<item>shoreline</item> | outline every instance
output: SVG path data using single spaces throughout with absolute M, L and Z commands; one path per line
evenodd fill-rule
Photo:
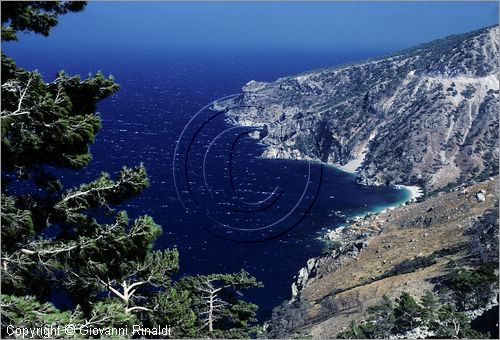
M 414 186 L 398 184 L 394 184 L 393 187 L 399 190 L 404 190 L 408 193 L 408 197 L 401 201 L 392 205 L 387 206 L 383 207 L 379 207 L 361 214 L 354 215 L 347 218 L 345 223 L 343 223 L 335 227 L 325 227 L 325 233 L 319 237 L 320 240 L 327 241 L 333 239 L 330 237 L 336 233 L 334 232 L 340 233 L 354 223 L 365 218 L 370 215 L 385 213 L 386 211 L 394 209 L 400 206 L 404 205 L 408 202 L 412 203 L 424 195 L 423 189 L 419 186 Z M 330 164 L 322 162 L 325 166 L 331 166 L 337 169 L 350 174 L 357 177 L 357 171 L 350 169 L 345 168 L 347 164 L 341 167 L 339 164 Z M 359 184 L 364 186 L 366 184 Z
M 409 196 L 410 196 L 408 200 L 411 202 L 413 202 L 424 195 L 423 189 L 421 187 L 417 186 L 397 185 L 394 186 L 398 189 L 403 189 L 409 192 Z
M 463 260 L 470 259 L 468 254 L 461 253 L 464 240 L 471 240 L 470 232 L 456 233 L 456 225 L 468 221 L 463 228 L 474 232 L 476 237 L 485 231 L 474 229 L 476 216 L 485 216 L 499 202 L 495 190 L 498 184 L 485 181 L 469 184 L 466 191 L 460 185 L 442 195 L 431 196 L 420 202 L 393 208 L 383 214 L 368 215 L 363 219 L 346 226 L 342 226 L 330 231 L 326 238 L 332 242 L 326 253 L 307 261 L 307 265 L 300 270 L 292 287 L 292 302 L 313 302 L 307 306 L 306 312 L 329 308 L 318 323 L 314 313 L 308 320 L 306 328 L 292 328 L 293 331 L 305 329 L 309 334 L 327 338 L 348 327 L 351 320 L 362 320 L 367 309 L 386 294 L 392 299 L 398 298 L 403 291 L 411 291 L 416 296 L 423 296 L 426 290 L 431 290 L 440 285 L 435 280 L 447 274 L 448 266 L 455 263 L 456 259 L 445 256 L 437 256 L 429 266 L 415 268 L 410 271 L 400 271 L 398 266 L 403 263 L 434 254 L 447 249 L 461 249 L 457 252 Z M 452 220 L 435 219 L 436 216 L 444 216 L 453 210 L 454 205 L 464 207 L 463 216 L 454 216 Z M 429 222 L 413 225 L 415 217 L 429 214 Z M 415 186 L 408 188 L 400 185 L 411 194 L 419 194 L 419 188 Z M 477 192 L 483 192 L 486 198 L 483 202 L 475 197 Z M 454 235 L 450 238 L 443 238 L 442 235 Z M 474 245 L 474 251 L 483 247 Z M 339 308 L 330 308 L 334 302 Z M 344 313 L 350 309 L 352 313 Z
M 392 185 L 396 190 L 404 190 L 408 195 L 408 197 L 395 204 L 384 207 L 379 207 L 361 214 L 351 216 L 347 218 L 345 222 L 334 227 L 325 227 L 323 234 L 316 239 L 325 244 L 332 242 L 338 241 L 342 244 L 348 244 L 352 242 L 361 235 L 357 232 L 352 230 L 350 227 L 369 218 L 378 220 L 378 215 L 405 205 L 409 202 L 414 204 L 418 198 L 424 195 L 423 189 L 419 186 L 398 185 Z M 302 290 L 306 287 L 310 280 L 310 276 L 316 268 L 319 262 L 326 255 L 320 255 L 308 259 L 306 267 L 301 267 L 297 273 L 291 286 L 292 294 L 290 301 L 296 301 Z M 356 171 L 341 170 L 356 176 Z M 332 166 L 339 169 L 337 165 Z
M 363 225 L 369 221 L 375 221 L 380 227 L 386 222 L 378 216 L 387 212 L 405 205 L 415 203 L 418 198 L 424 195 L 423 189 L 418 186 L 392 185 L 396 190 L 404 190 L 408 195 L 408 197 L 392 205 L 381 207 L 356 215 L 348 217 L 345 222 L 336 226 L 325 227 L 322 235 L 316 238 L 326 246 L 329 242 L 338 242 L 342 245 L 341 248 L 333 253 L 340 251 L 347 246 L 352 246 L 353 242 L 365 242 L 370 236 L 363 233 L 359 228 L 359 224 Z M 308 259 L 305 266 L 300 268 L 291 284 L 291 298 L 287 301 L 293 302 L 300 298 L 301 291 L 314 279 L 316 271 L 321 261 L 332 254 L 323 254 Z M 356 175 L 356 172 L 350 172 L 351 174 Z
M 415 203 L 419 197 L 425 196 L 422 187 L 411 185 L 393 184 L 388 186 L 398 190 L 404 190 L 406 197 L 398 202 L 385 206 L 374 207 L 374 209 L 355 215 L 347 217 L 344 223 L 333 225 L 324 226 L 322 232 L 315 238 L 325 246 L 328 242 L 339 241 L 343 244 L 350 244 L 361 235 L 356 230 L 352 230 L 351 227 L 358 223 L 363 223 L 363 220 L 370 218 L 378 220 L 377 215 L 386 213 L 386 212 L 408 204 Z M 298 299 L 302 290 L 308 285 L 310 280 L 314 280 L 314 273 L 319 263 L 325 256 L 324 253 L 319 255 L 309 258 L 303 266 L 299 268 L 291 283 L 291 295 L 288 301 L 290 303 Z M 263 151 L 259 158 L 268 159 L 276 159 L 302 161 L 310 161 L 319 163 L 327 167 L 332 167 L 342 172 L 352 175 L 354 178 L 358 176 L 358 170 L 363 162 L 367 152 L 363 149 L 361 153 L 356 159 L 350 161 L 344 165 L 333 163 L 323 162 L 319 160 L 306 158 L 299 158 L 277 157 Z M 359 185 L 366 186 L 372 186 L 367 184 L 358 183 Z M 378 222 L 383 224 L 383 221 Z

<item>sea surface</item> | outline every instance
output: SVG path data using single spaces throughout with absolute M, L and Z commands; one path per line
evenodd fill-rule
M 180 272 L 176 275 L 236 272 L 243 268 L 264 284 L 264 288 L 243 292 L 243 297 L 259 305 L 259 317 L 262 321 L 269 317 L 273 307 L 290 298 L 293 278 L 310 257 L 321 255 L 324 245 L 319 239 L 326 230 L 344 224 L 348 218 L 404 202 L 408 197 L 408 192 L 390 187 L 367 187 L 356 184 L 353 175 L 325 165 L 300 161 L 260 159 L 263 145 L 246 135 L 249 131 L 228 126 L 223 115 L 215 115 L 206 105 L 219 98 L 238 93 L 243 85 L 251 80 L 266 81 L 312 69 L 358 60 L 377 55 L 377 51 L 344 53 L 340 54 L 321 52 L 301 54 L 295 51 L 224 53 L 209 51 L 199 52 L 125 51 L 81 49 L 77 51 L 62 47 L 60 51 L 40 51 L 30 55 L 9 45 L 5 51 L 17 60 L 20 66 L 30 69 L 38 68 L 48 81 L 61 69 L 83 75 L 100 70 L 114 75 L 121 88 L 117 94 L 97 105 L 103 121 L 102 128 L 92 146 L 93 160 L 90 166 L 78 172 L 62 172 L 64 185 L 68 187 L 94 179 L 102 171 L 116 173 L 123 165 L 132 166 L 142 162 L 148 170 L 151 186 L 124 206 L 131 218 L 144 214 L 150 214 L 165 231 L 156 244 L 156 248 L 176 247 L 180 253 Z

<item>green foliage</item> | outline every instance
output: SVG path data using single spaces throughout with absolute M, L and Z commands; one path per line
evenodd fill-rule
M 358 325 L 354 320 L 351 320 L 349 327 L 338 334 L 337 337 L 341 339 L 365 339 L 366 337 L 363 327 L 363 326 Z
M 327 240 L 326 242 L 325 240 L 324 246 L 322 252 L 323 255 L 327 255 L 333 253 L 331 252 L 337 251 L 343 246 L 342 241 L 338 240 Z
M 465 307 L 474 308 L 484 307 L 496 293 L 497 278 L 494 264 L 485 264 L 474 270 L 460 270 L 450 273 L 445 281 L 446 289 L 442 289 L 439 296 L 427 290 L 418 303 L 409 293 L 404 292 L 396 300 L 394 305 L 385 295 L 381 304 L 373 306 L 368 309 L 368 316 L 360 323 L 352 322 L 347 329 L 338 334 L 338 338 L 387 338 L 394 335 L 403 334 L 423 325 L 438 338 L 485 338 L 489 336 L 471 328 L 471 320 L 463 311 Z
M 392 331 L 395 326 L 396 319 L 394 313 L 394 308 L 392 303 L 388 297 L 384 294 L 382 304 L 369 307 L 368 311 L 369 315 L 367 319 L 362 324 L 356 324 L 355 322 L 351 322 L 349 328 L 338 334 L 338 338 L 388 338 L 392 333 Z
M 395 322 L 395 318 L 393 309 L 393 305 L 387 296 L 383 296 L 383 300 L 381 304 L 375 306 L 369 307 L 368 312 L 370 316 L 367 321 L 363 328 L 363 332 L 370 338 L 387 338 Z
M 306 324 L 310 305 L 301 299 L 292 302 L 284 301 L 279 305 L 273 308 L 271 319 L 267 326 L 265 331 L 266 337 L 273 338 L 286 338 L 289 334 L 287 330 L 292 329 L 299 329 Z
M 125 328 L 131 329 L 134 324 L 138 324 L 138 319 L 136 315 L 127 312 L 123 309 L 123 305 L 117 301 L 112 299 L 101 301 L 92 305 L 92 310 L 89 317 L 86 318 L 84 322 L 80 324 L 85 328 L 93 327 L 94 328 L 106 328 L 108 327 Z
M 96 134 L 101 126 L 101 119 L 95 111 L 96 103 L 116 92 L 119 87 L 111 76 L 107 78 L 101 73 L 83 80 L 78 76 L 68 76 L 64 72 L 60 72 L 52 83 L 45 83 L 39 73 L 27 71 L 17 67 L 11 59 L 2 53 L 2 108 L 1 117 L 2 141 L 2 161 L 7 169 L 24 169 L 31 170 L 44 164 L 78 169 L 87 165 L 91 159 L 88 147 L 94 140 Z
M 447 285 L 451 290 L 458 307 L 461 310 L 467 310 L 477 308 L 483 305 L 489 301 L 494 293 L 492 287 L 498 287 L 498 276 L 494 273 L 497 266 L 494 262 L 482 265 L 478 270 L 457 270 L 449 274 L 447 278 Z
M 100 115 L 95 112 L 97 103 L 115 93 L 119 87 L 111 76 L 107 78 L 100 72 L 85 79 L 59 72 L 53 82 L 46 83 L 38 72 L 18 68 L 12 59 L 2 53 L 2 110 L 0 115 L 2 146 L 2 256 L 1 260 L 2 306 L 2 336 L 8 323 L 18 327 L 76 324 L 86 327 L 131 327 L 135 324 L 150 326 L 172 327 L 174 337 L 210 336 L 215 337 L 248 337 L 254 330 L 256 306 L 240 299 L 240 290 L 261 285 L 245 272 L 183 278 L 181 282 L 172 284 L 171 277 L 179 268 L 179 255 L 176 249 L 154 250 L 154 243 L 163 231 L 149 215 L 130 219 L 125 211 L 116 211 L 118 205 L 139 194 L 150 185 L 145 166 L 123 167 L 114 177 L 104 172 L 94 181 L 64 190 L 59 178 L 50 171 L 54 168 L 79 169 L 86 166 L 92 158 L 89 148 L 101 126 Z M 56 25 L 58 15 L 83 9 L 84 2 L 63 2 L 28 1 L 2 3 L 2 40 L 15 40 L 17 32 L 30 31 L 47 35 L 51 27 Z M 206 312 L 204 301 L 207 287 L 215 287 L 212 296 L 221 305 L 212 311 L 213 321 L 209 332 L 202 325 Z M 60 311 L 48 302 L 53 294 L 63 291 L 76 307 L 67 311 Z M 15 192 L 19 186 L 11 185 L 15 181 L 30 189 L 26 192 Z
M 455 307 L 451 305 L 442 305 L 438 311 L 438 317 L 436 325 L 433 329 L 434 329 L 438 338 L 470 338 L 475 339 L 484 338 L 488 338 L 488 335 L 479 332 L 472 329 L 470 325 L 470 319 L 462 312 L 457 311 Z
M 421 325 L 423 309 L 408 292 L 403 292 L 402 294 L 396 301 L 397 304 L 394 309 L 394 314 L 396 319 L 395 324 L 398 330 L 403 332 L 408 331 L 412 329 Z
M 431 291 L 426 291 L 424 295 L 423 295 L 421 299 L 422 313 L 421 311 L 422 324 L 430 328 L 435 328 L 438 323 L 438 310 L 440 306 L 440 302 L 437 296 Z
M 5 325 L 15 325 L 16 327 L 31 328 L 39 327 L 42 325 L 50 325 L 63 327 L 68 324 L 83 324 L 83 315 L 79 309 L 69 312 L 62 312 L 57 309 L 50 303 L 40 303 L 33 296 L 19 297 L 8 295 L 1 295 L 2 334 L 6 334 Z M 63 333 L 60 338 L 64 338 Z
M 43 296 L 47 291 L 36 287 L 41 286 L 47 289 L 54 284 L 54 273 L 68 267 L 67 263 L 83 263 L 86 268 L 95 264 L 81 259 L 93 250 L 101 250 L 99 243 L 110 235 L 109 226 L 99 224 L 95 218 L 89 216 L 85 210 L 101 205 L 117 204 L 138 193 L 148 184 L 145 170 L 142 166 L 131 169 L 125 169 L 119 174 L 114 193 L 105 195 L 95 188 L 85 192 L 89 185 L 83 185 L 78 189 L 69 190 L 66 194 L 61 194 L 63 188 L 58 178 L 46 170 L 47 166 L 66 167 L 71 169 L 84 167 L 90 160 L 89 146 L 100 127 L 100 118 L 95 112 L 96 103 L 114 93 L 118 88 L 112 77 L 106 78 L 100 73 L 83 81 L 77 76 L 69 76 L 60 71 L 53 83 L 45 83 L 39 73 L 18 68 L 13 60 L 2 53 L 2 110 L 0 116 L 2 135 L 2 177 L 4 184 L 2 188 L 2 280 L 4 291 L 8 294 L 24 292 L 36 296 Z M 2 13 L 2 25 L 7 23 L 22 30 L 30 28 L 25 25 L 40 24 L 35 18 L 41 13 L 35 13 L 29 18 L 16 18 L 16 12 L 29 17 L 25 12 L 31 8 L 62 14 L 74 6 L 68 3 L 37 4 L 16 2 L 2 5 L 8 11 Z M 34 188 L 31 192 L 20 195 L 10 191 L 9 185 L 13 180 L 29 182 L 26 187 Z M 50 240 L 40 237 L 41 233 L 51 227 L 60 229 L 60 233 Z M 24 20 L 36 20 L 29 23 L 20 24 Z M 106 233 L 94 239 L 102 230 Z
M 50 1 L 11 1 L 2 3 L 1 8 L 2 12 L 1 17 L 2 28 L 1 33 L 2 37 L 2 41 L 17 40 L 17 32 L 30 31 L 41 34 L 45 36 L 49 34 L 51 28 L 57 25 L 57 21 L 58 15 L 70 12 L 77 12 L 83 10 L 87 2 L 73 1 L 62 2 Z
M 188 291 L 172 287 L 164 292 L 157 294 L 152 298 L 150 306 L 151 312 L 148 313 L 148 318 L 149 326 L 154 327 L 168 325 L 172 326 L 172 338 L 198 338 L 197 317 L 192 308 L 192 302 L 190 296 L 190 292 Z
M 178 283 L 178 287 L 190 293 L 193 309 L 198 316 L 197 325 L 201 333 L 211 337 L 220 338 L 237 338 L 246 337 L 250 334 L 259 331 L 253 326 L 256 322 L 255 313 L 257 309 L 256 305 L 242 301 L 238 299 L 241 290 L 257 287 L 262 287 L 262 284 L 243 270 L 238 273 L 228 274 L 199 275 L 191 277 L 185 277 Z
M 29 210 L 17 209 L 15 202 L 15 197 L 4 195 L 2 193 L 1 218 L 2 225 L 1 232 L 1 236 L 3 240 L 9 240 L 10 243 L 2 242 L 2 251 L 9 251 L 16 247 L 19 243 L 23 243 L 27 239 L 34 236 L 34 227 L 31 213 Z

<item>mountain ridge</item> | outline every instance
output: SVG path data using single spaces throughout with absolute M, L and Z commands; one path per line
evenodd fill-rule
M 257 126 L 263 129 L 258 138 L 267 146 L 263 156 L 269 158 L 304 159 L 317 160 L 342 167 L 356 160 L 360 165 L 357 172 L 359 181 L 370 185 L 393 184 L 420 185 L 427 191 L 435 191 L 472 179 L 484 179 L 496 173 L 498 161 L 498 50 L 498 25 L 436 40 L 384 57 L 307 72 L 266 83 L 251 81 L 244 86 L 242 94 L 238 98 L 216 103 L 214 110 L 225 110 L 228 121 L 234 125 Z

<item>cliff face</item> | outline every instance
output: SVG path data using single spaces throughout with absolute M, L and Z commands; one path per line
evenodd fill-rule
M 430 191 L 472 178 L 482 179 L 498 172 L 498 82 L 499 28 L 495 27 L 437 40 L 390 56 L 361 63 L 319 70 L 280 79 L 272 83 L 248 82 L 240 97 L 216 104 L 215 110 L 227 110 L 227 117 L 234 125 L 262 126 L 261 140 L 267 147 L 264 157 L 276 158 L 311 159 L 358 169 L 359 179 L 366 184 L 417 184 Z

